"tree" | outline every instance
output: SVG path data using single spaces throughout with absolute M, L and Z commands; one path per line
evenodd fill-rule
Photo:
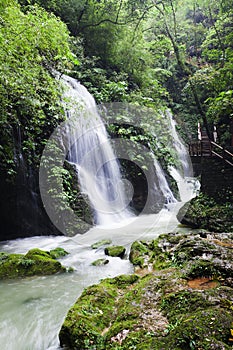
M 0 23 L 0 68 L 1 72 L 0 81 L 0 124 L 1 144 L 0 149 L 2 162 L 0 167 L 5 167 L 10 174 L 16 166 L 14 159 L 14 144 L 20 127 L 22 152 L 28 152 L 28 159 L 34 155 L 33 162 L 37 160 L 42 150 L 44 141 L 62 116 L 59 100 L 60 92 L 58 85 L 51 73 L 54 69 L 63 71 L 70 68 L 77 61 L 71 51 L 69 45 L 69 34 L 65 24 L 55 17 L 36 5 L 28 8 L 26 13 L 22 12 L 17 2 L 4 0 L 1 4 Z

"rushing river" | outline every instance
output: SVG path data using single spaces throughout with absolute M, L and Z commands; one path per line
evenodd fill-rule
M 71 238 L 63 236 L 55 237 L 33 237 L 4 242 L 0 246 L 0 251 L 26 253 L 30 248 L 38 247 L 45 250 L 49 250 L 59 246 L 64 248 L 71 254 L 60 260 L 64 266 L 71 266 L 75 268 L 74 272 L 52 276 L 28 278 L 18 280 L 1 282 L 0 287 L 1 302 L 0 325 L 0 350 L 51 350 L 59 349 L 58 333 L 65 317 L 70 307 L 75 301 L 86 286 L 96 283 L 102 278 L 113 277 L 120 274 L 133 272 L 133 268 L 128 259 L 112 258 L 108 256 L 109 264 L 99 267 L 90 265 L 94 260 L 104 257 L 104 249 L 93 250 L 90 245 L 102 239 L 111 239 L 114 244 L 120 244 L 125 246 L 128 252 L 133 241 L 146 238 L 154 238 L 160 234 L 176 230 L 178 224 L 175 214 L 180 203 L 167 210 L 163 210 L 158 214 L 145 215 L 131 219 L 115 227 L 94 227 L 83 235 L 78 235 Z
M 155 203 L 159 192 L 165 207 L 158 214 L 142 215 L 135 217 L 128 211 L 127 206 L 133 198 L 125 196 L 125 189 L 122 184 L 120 171 L 102 120 L 99 115 L 93 98 L 84 87 L 72 78 L 63 76 L 68 89 L 65 96 L 73 103 L 66 106 L 68 119 L 63 128 L 59 127 L 45 149 L 40 168 L 40 188 L 44 205 L 51 220 L 62 232 L 66 232 L 65 222 L 53 209 L 59 206 L 50 197 L 51 187 L 49 169 L 53 172 L 53 168 L 57 165 L 57 153 L 53 158 L 50 151 L 60 149 L 62 156 L 59 160 L 62 167 L 67 151 L 69 161 L 76 168 L 82 192 L 87 195 L 94 211 L 97 225 L 83 235 L 51 237 L 44 236 L 20 239 L 0 243 L 0 251 L 13 253 L 25 253 L 32 248 L 40 248 L 44 250 L 50 250 L 60 246 L 70 253 L 60 261 L 63 265 L 74 268 L 74 272 L 42 277 L 34 277 L 16 280 L 8 280 L 0 283 L 0 302 L 1 306 L 0 321 L 0 350 L 59 350 L 59 343 L 58 334 L 68 310 L 79 296 L 85 287 L 96 283 L 103 278 L 132 273 L 133 267 L 127 258 L 132 242 L 139 239 L 156 238 L 159 234 L 177 230 L 178 225 L 176 214 L 181 204 L 174 196 L 168 184 L 165 173 L 157 159 L 153 156 L 151 169 L 152 181 L 148 181 L 148 194 L 152 203 Z M 182 144 L 176 132 L 174 122 L 170 113 L 167 119 L 163 116 L 167 121 L 174 145 L 172 145 L 180 160 L 180 168 L 170 167 L 170 173 L 176 181 L 180 195 L 180 199 L 184 202 L 190 199 L 198 189 L 197 182 L 193 179 L 186 149 Z M 91 248 L 92 244 L 103 239 L 111 239 L 113 245 L 125 245 L 127 252 L 126 259 L 108 257 L 109 263 L 99 267 L 91 265 L 95 260 L 105 257 L 103 248 L 95 250 Z M 143 149 L 139 156 L 143 159 L 147 159 L 148 152 Z M 131 142 L 129 150 L 134 150 L 135 144 Z M 126 152 L 124 148 L 124 152 L 118 157 L 124 159 Z M 59 193 L 59 188 L 55 187 L 52 192 Z M 51 160 L 55 158 L 56 162 L 51 164 Z M 154 115 L 151 124 L 150 130 L 154 122 Z M 148 114 L 146 113 L 146 120 L 148 125 Z M 79 107 L 82 101 L 84 108 Z M 128 142 L 123 145 L 128 147 Z M 57 142 L 55 147 L 53 142 Z

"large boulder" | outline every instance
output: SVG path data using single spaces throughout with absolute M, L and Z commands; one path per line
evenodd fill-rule
M 4 252 L 0 253 L 0 279 L 13 279 L 23 277 L 36 276 L 45 275 L 49 275 L 57 273 L 65 272 L 66 268 L 58 261 L 54 257 L 54 250 L 50 253 L 36 248 L 29 251 L 26 255 L 18 254 L 9 254 Z M 59 252 L 64 251 L 60 247 Z
M 105 250 L 104 249 L 106 255 L 113 257 L 117 257 L 124 258 L 126 250 L 125 247 L 121 246 L 108 246 L 110 247 L 106 247 Z
M 208 197 L 205 195 L 201 195 L 195 198 L 185 204 L 178 212 L 177 219 L 183 224 L 193 228 L 201 228 L 206 229 L 210 231 L 217 232 L 233 232 L 233 218 L 232 213 L 233 205 L 232 203 L 220 204 L 216 203 L 213 199 Z
M 133 349 L 152 350 L 168 350 L 172 349 L 183 350 L 189 349 L 222 350 L 232 350 L 233 338 L 231 334 L 233 321 L 232 308 L 233 302 L 232 267 L 233 255 L 233 235 L 227 234 L 212 234 L 200 232 L 201 233 L 175 234 L 165 234 L 152 241 L 138 241 L 133 244 L 130 253 L 131 261 L 144 272 L 138 271 L 138 275 L 124 275 L 102 280 L 99 284 L 87 288 L 68 313 L 59 335 L 61 345 L 69 349 L 124 350 Z M 149 273 L 151 264 L 153 271 Z

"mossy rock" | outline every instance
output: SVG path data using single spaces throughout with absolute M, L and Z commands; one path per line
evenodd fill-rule
M 113 257 L 120 257 L 121 259 L 124 258 L 126 250 L 125 247 L 121 246 L 109 246 L 111 247 L 106 247 L 105 250 L 104 249 L 106 255 Z
M 63 257 L 69 254 L 69 253 L 62 248 L 60 247 L 58 247 L 54 249 L 49 251 L 50 256 L 54 259 L 58 259 Z
M 103 336 L 101 335 L 105 328 L 109 326 L 113 315 L 115 302 L 117 295 L 117 286 L 114 284 L 110 284 L 107 282 L 103 281 L 98 285 L 91 286 L 84 290 L 84 291 L 73 307 L 70 309 L 59 333 L 60 344 L 71 349 L 90 349 L 91 344 L 92 345 L 99 349 L 101 347 L 104 340 Z
M 49 251 L 44 251 L 38 248 L 34 248 L 30 250 L 26 253 L 25 257 L 29 259 L 31 258 L 38 257 L 36 256 L 44 257 L 49 259 L 53 259 L 52 258 L 50 255 Z
M 230 331 L 233 325 L 233 301 L 231 283 L 232 277 L 232 235 L 191 233 L 189 234 L 170 233 L 162 235 L 150 242 L 140 241 L 132 244 L 130 260 L 137 265 L 145 266 L 153 263 L 154 269 L 150 274 L 148 269 L 142 270 L 144 277 L 136 275 L 123 275 L 103 280 L 100 284 L 87 288 L 74 306 L 69 312 L 60 334 L 61 344 L 71 349 L 122 350 L 134 349 L 147 350 L 192 350 L 196 349 L 207 350 L 231 350 Z M 199 288 L 201 284 L 193 284 L 195 277 L 202 283 L 207 280 L 216 283 L 209 283 L 208 288 Z
M 177 218 L 181 223 L 189 226 L 189 227 L 206 229 L 213 232 L 233 232 L 232 204 L 227 203 L 225 204 L 220 204 L 214 201 L 214 199 L 202 194 L 199 195 L 188 202 L 180 209 L 178 213 Z
M 135 274 L 130 274 L 132 275 L 121 275 L 117 276 L 114 278 L 107 278 L 104 280 L 110 284 L 113 284 L 117 286 L 118 288 L 122 288 L 127 287 L 133 284 L 137 281 L 138 281 L 139 278 L 140 277 Z
M 103 266 L 109 263 L 109 260 L 103 258 L 99 258 L 101 259 L 98 259 L 91 263 L 93 264 L 90 265 L 97 266 Z
M 91 245 L 92 250 L 93 249 L 97 249 L 110 244 L 113 242 L 109 239 L 104 239 L 102 240 L 101 240 Z
M 39 249 L 31 249 L 26 255 L 18 254 L 14 254 L 0 253 L 0 279 L 13 279 L 21 277 L 26 277 L 38 275 L 49 275 L 54 274 L 60 272 L 65 272 L 66 268 L 62 266 L 60 262 L 52 258 L 48 252 L 43 251 Z
M 222 308 L 213 307 L 186 314 L 181 319 L 177 319 L 175 323 L 171 324 L 168 336 L 161 340 L 160 341 L 160 349 L 171 350 L 169 349 L 185 350 L 200 349 L 211 350 L 215 349 L 228 350 L 232 349 L 232 344 L 229 339 L 230 337 L 230 330 L 232 326 L 233 317 L 231 312 Z
M 184 270 L 184 277 L 190 279 L 190 278 L 201 277 L 207 277 L 212 276 L 216 278 L 232 278 L 233 276 L 233 267 L 232 262 L 219 259 L 212 259 L 208 260 L 198 259 L 189 264 Z
M 132 245 L 130 250 L 129 259 L 131 263 L 135 266 L 139 266 L 142 268 L 148 265 L 148 260 L 151 252 L 146 243 L 142 241 L 135 241 Z
M 123 275 L 102 280 L 100 284 L 91 286 L 85 289 L 81 296 L 69 311 L 59 334 L 59 337 L 61 345 L 73 349 L 91 349 L 91 346 L 96 349 L 105 349 L 105 336 L 103 336 L 104 330 L 109 327 L 114 319 L 115 309 L 118 297 L 119 297 L 119 287 L 124 289 L 129 287 L 137 281 L 139 277 L 135 275 Z
M 202 239 L 198 236 L 192 236 L 192 237 L 181 240 L 175 247 L 173 251 L 173 261 L 180 265 L 184 265 L 186 262 L 191 260 L 194 258 L 205 256 L 209 254 L 213 254 L 218 255 L 218 251 L 216 250 L 216 246 L 207 241 Z
M 162 298 L 161 305 L 161 309 L 165 312 L 167 317 L 171 320 L 177 320 L 177 316 L 181 314 L 187 314 L 195 311 L 199 309 L 205 309 L 214 304 L 204 296 L 206 295 L 200 291 L 192 291 L 184 290 L 180 291 L 166 295 Z

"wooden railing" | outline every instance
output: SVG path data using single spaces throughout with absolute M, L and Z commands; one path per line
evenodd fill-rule
M 233 154 L 229 151 L 216 143 L 208 139 L 207 141 L 206 139 L 202 141 L 192 141 L 189 145 L 189 152 L 190 156 L 211 157 L 217 157 L 221 159 L 230 165 L 233 166 Z
M 188 146 L 189 146 L 189 152 L 190 156 L 202 156 L 202 146 L 201 141 L 191 141 Z
M 210 141 L 212 147 L 211 148 L 211 154 L 220 158 L 226 162 L 230 165 L 233 166 L 233 154 L 227 150 L 223 148 L 223 147 L 212 141 Z

